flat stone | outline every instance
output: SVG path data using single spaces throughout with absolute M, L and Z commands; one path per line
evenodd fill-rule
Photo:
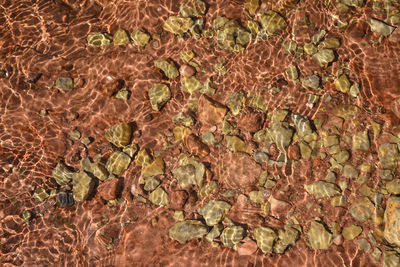
M 180 166 L 172 170 L 172 173 L 173 175 L 178 181 L 182 187 L 186 187 L 190 185 L 197 185 L 195 173 L 196 170 L 194 166 L 190 164 L 187 165 L 181 166 Z
M 391 194 L 396 194 L 394 195 L 400 194 L 400 179 L 396 178 L 391 181 L 387 182 L 385 188 L 386 186 L 386 190 Z
M 398 164 L 397 164 L 399 156 L 397 145 L 392 143 L 386 143 L 379 146 L 379 150 L 378 153 L 379 157 L 379 161 L 381 165 L 384 169 L 394 169 L 396 168 Z
M 129 166 L 131 159 L 128 155 L 124 153 L 119 151 L 114 151 L 110 156 L 107 161 L 106 166 L 106 170 L 107 168 L 108 172 L 113 174 L 118 175 L 122 174 Z
M 129 91 L 125 89 L 121 89 L 116 93 L 115 98 L 122 100 L 127 101 L 129 96 Z
M 87 37 L 87 42 L 89 46 L 99 47 L 111 44 L 112 41 L 110 36 L 109 35 L 98 32 L 98 33 L 89 34 Z
M 207 204 L 197 210 L 198 213 L 203 216 L 205 220 L 207 225 L 212 226 L 216 225 L 217 224 L 222 221 L 226 213 L 228 212 L 231 207 L 231 205 L 224 201 L 212 200 L 210 200 Z
M 157 157 L 153 162 L 143 167 L 141 174 L 142 177 L 145 178 L 153 176 L 160 175 L 164 174 L 165 166 L 164 161 L 161 157 Z
M 223 121 L 224 117 L 227 112 L 227 108 L 218 102 L 209 97 L 205 95 L 201 95 L 198 101 L 198 107 L 197 116 L 199 121 L 203 124 L 210 125 L 210 126 L 217 125 Z
M 213 134 L 210 132 L 205 132 L 201 134 L 201 136 L 202 142 L 208 145 L 213 145 L 217 143 L 216 138 L 215 140 L 214 134 Z
M 130 40 L 129 39 L 128 35 L 125 30 L 121 29 L 123 28 L 118 28 L 118 30 L 114 33 L 113 40 L 113 44 L 116 45 L 121 45 L 129 43 Z
M 180 6 L 180 13 L 182 17 L 194 17 L 204 15 L 206 10 L 206 5 L 203 1 L 199 0 L 185 0 Z
M 179 76 L 179 72 L 174 63 L 172 60 L 164 58 L 160 59 L 154 60 L 154 66 L 162 70 L 165 75 L 168 79 L 173 79 Z
M 192 77 L 182 77 L 181 80 L 181 89 L 183 92 L 190 93 L 190 94 L 198 92 L 203 88 L 203 84 L 198 81 L 195 76 L 190 76 Z
M 371 247 L 370 243 L 365 238 L 361 238 L 357 240 L 357 242 L 360 248 L 366 253 L 368 253 L 370 251 Z
M 196 183 L 194 183 L 198 185 L 201 187 L 203 182 L 203 178 L 205 173 L 205 167 L 203 163 L 198 161 L 197 161 L 195 157 L 185 157 L 185 158 L 180 160 L 179 163 L 180 164 L 184 166 L 185 165 L 191 165 L 195 167 L 195 179 Z
M 148 191 L 152 191 L 162 182 L 156 178 L 152 176 L 145 179 L 145 181 L 144 190 L 150 192 Z
M 350 225 L 352 226 L 343 227 L 342 234 L 344 238 L 344 239 L 348 240 L 352 240 L 361 234 L 363 230 L 362 229 L 360 226 L 354 225 Z
M 287 24 L 285 20 L 281 15 L 274 11 L 270 10 L 260 16 L 260 22 L 262 26 L 265 30 L 267 34 L 271 36 L 278 35 L 287 27 Z
M 251 149 L 249 149 L 243 140 L 236 136 L 226 136 L 226 141 L 228 149 L 229 148 L 234 152 L 239 152 L 252 153 Z
M 136 29 L 132 31 L 131 35 L 130 35 L 132 40 L 138 45 L 142 47 L 145 47 L 148 43 L 151 37 L 150 36 L 150 35 L 140 30 Z
M 302 86 L 305 88 L 311 88 L 315 90 L 317 90 L 320 86 L 321 80 L 319 76 L 317 75 L 309 75 L 311 76 L 307 76 L 302 79 Z
M 247 0 L 244 4 L 244 8 L 248 10 L 251 14 L 255 14 L 258 9 L 260 4 L 259 1 L 260 0 Z
M 210 151 L 209 147 L 200 140 L 200 138 L 193 134 L 189 134 L 191 135 L 186 136 L 183 141 L 184 144 L 190 154 L 195 155 L 201 158 L 206 157 L 210 152 Z
M 383 263 L 383 267 L 396 267 L 400 266 L 400 257 L 396 251 L 390 250 L 386 250 L 384 256 Z
M 371 201 L 366 197 L 364 197 L 356 203 L 350 208 L 349 213 L 357 220 L 361 222 L 364 222 L 368 220 L 373 214 L 375 210 L 375 207 Z
M 300 152 L 301 156 L 301 158 L 306 159 L 310 159 L 312 153 L 312 149 L 311 148 L 308 144 L 304 142 L 300 142 L 299 145 Z
M 129 124 L 124 122 L 121 123 L 117 124 L 116 124 L 105 130 L 105 137 L 107 141 L 118 147 L 123 147 L 127 146 L 130 142 L 131 140 L 132 130 Z
M 213 242 L 215 238 L 219 237 L 223 229 L 223 226 L 220 224 L 213 226 L 211 231 L 205 236 L 205 239 L 210 242 Z
M 149 194 L 149 201 L 154 204 L 160 206 L 165 206 L 169 204 L 168 196 L 166 192 L 160 187 L 159 187 Z
M 173 132 L 174 138 L 176 143 L 181 142 L 184 138 L 185 137 L 190 134 L 191 130 L 190 128 L 183 126 L 176 126 L 175 128 L 174 126 Z
M 245 233 L 244 229 L 240 226 L 227 226 L 222 232 L 220 237 L 222 242 L 225 247 L 231 247 L 238 244 L 243 238 Z
M 187 32 L 193 25 L 194 23 L 192 19 L 190 18 L 186 18 L 178 16 L 170 16 L 165 22 L 163 25 L 163 29 L 174 34 L 180 35 Z
M 299 75 L 299 73 L 297 67 L 293 65 L 290 65 L 285 71 L 285 73 L 288 78 L 289 79 L 293 81 L 298 79 Z
M 110 179 L 100 184 L 97 188 L 98 193 L 101 198 L 107 201 L 112 200 L 116 198 L 120 192 L 121 187 L 119 186 L 121 185 L 118 179 L 116 178 L 112 178 L 114 179 Z
M 340 91 L 344 93 L 348 93 L 350 89 L 350 82 L 346 74 L 341 74 L 335 81 L 335 86 L 338 91 Z
M 39 187 L 34 191 L 33 198 L 38 202 L 36 203 L 40 203 L 47 199 L 49 196 L 49 195 L 44 188 Z
M 371 31 L 382 35 L 383 36 L 388 37 L 395 29 L 396 28 L 383 22 L 379 20 L 371 18 L 367 18 L 366 21 L 369 24 Z
M 350 154 L 347 150 L 343 150 L 333 156 L 334 158 L 337 162 L 337 163 L 342 164 L 349 160 L 350 156 Z
M 360 108 L 358 106 L 347 104 L 345 104 L 333 110 L 333 114 L 346 120 L 350 120 L 351 119 L 357 114 L 360 112 Z
M 295 125 L 296 129 L 297 132 L 300 137 L 303 137 L 312 133 L 313 132 L 311 128 L 310 122 L 307 117 L 303 116 L 299 114 L 292 114 L 292 119 Z
M 276 253 L 283 254 L 288 247 L 291 246 L 295 245 L 296 241 L 298 240 L 300 235 L 300 231 L 296 228 L 287 224 L 283 229 L 279 229 L 278 234 L 279 239 L 275 242 L 274 248 L 274 252 Z
M 188 241 L 195 239 L 202 238 L 203 236 L 207 234 L 208 230 L 207 226 L 206 226 L 202 223 L 200 221 L 194 220 L 184 220 L 186 221 L 179 222 L 170 228 L 169 233 L 169 237 L 173 240 L 175 240 L 181 243 L 185 243 Z
M 384 237 L 388 242 L 397 246 L 400 246 L 400 199 L 399 197 L 391 196 L 387 201 L 384 216 L 384 221 L 385 225 L 384 232 Z
M 73 79 L 69 77 L 58 77 L 56 80 L 56 88 L 60 91 L 64 93 L 69 92 L 73 90 Z
M 352 145 L 353 150 L 358 150 L 369 151 L 370 149 L 370 143 L 367 131 L 360 131 L 355 134 L 352 139 L 353 143 L 353 147 Z
M 332 239 L 333 235 L 328 231 L 326 229 L 324 225 L 323 224 L 316 221 L 312 221 L 310 225 L 310 229 L 307 234 L 308 236 L 309 243 L 311 247 L 312 248 L 316 250 L 318 249 L 325 250 L 329 249 L 332 243 Z
M 159 83 L 155 83 L 152 87 L 148 92 L 148 94 L 152 108 L 152 109 L 156 111 L 160 111 L 164 105 L 168 102 L 171 97 L 171 93 L 169 88 L 167 85 Z
M 282 123 L 277 122 L 273 124 L 269 130 L 269 132 L 274 142 L 281 151 L 285 151 L 290 144 L 291 142 L 294 131 L 291 128 L 287 127 Z
M 335 195 L 340 194 L 340 190 L 338 186 L 335 184 L 330 183 L 322 181 L 318 181 L 312 184 L 304 186 L 306 191 L 310 194 L 314 195 L 316 198 L 320 198 L 331 197 Z
M 276 234 L 274 230 L 268 227 L 258 227 L 254 229 L 254 238 L 256 239 L 258 247 L 260 248 L 263 253 L 270 253 L 272 252 L 275 241 L 278 239 L 278 235 Z
M 86 172 L 82 171 L 78 173 L 74 173 L 73 178 L 73 197 L 76 202 L 81 202 L 87 199 L 88 197 L 91 193 L 94 187 L 94 183 L 91 178 Z
M 262 191 L 252 191 L 250 192 L 249 193 L 249 199 L 253 202 L 258 204 L 262 204 L 264 201 L 264 192 Z
M 86 158 L 81 161 L 81 166 L 84 171 L 91 173 L 97 178 L 103 181 L 109 178 L 109 173 L 106 168 L 102 163 L 93 163 L 87 158 Z
M 245 107 L 239 115 L 238 114 L 237 121 L 237 128 L 244 132 L 256 132 L 262 128 L 264 123 L 265 118 L 264 114 L 255 110 L 251 107 Z
M 65 165 L 65 164 L 61 162 L 60 161 L 52 172 L 53 179 L 54 178 L 58 184 L 62 186 L 67 184 L 71 181 L 74 174 L 74 173 L 71 168 Z
M 317 61 L 320 66 L 320 67 L 325 68 L 329 65 L 328 64 L 334 61 L 335 57 L 334 53 L 332 49 L 322 49 L 317 52 L 317 53 L 313 55 L 313 58 Z
M 304 44 L 303 48 L 305 53 L 309 55 L 313 55 L 318 52 L 317 46 L 315 44 L 311 43 L 308 43 Z

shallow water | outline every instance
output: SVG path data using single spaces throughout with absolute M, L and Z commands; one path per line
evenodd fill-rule
M 379 176 L 378 146 L 386 142 L 399 142 L 381 134 L 375 134 L 370 119 L 382 125 L 382 132 L 399 133 L 399 104 L 393 100 L 400 97 L 400 33 L 397 27 L 390 36 L 380 40 L 380 35 L 371 31 L 366 19 L 372 17 L 383 21 L 393 14 L 386 7 L 388 2 L 367 0 L 362 8 L 350 8 L 348 13 L 338 12 L 338 4 L 333 1 L 306 0 L 302 1 L 260 1 L 259 14 L 271 9 L 279 11 L 289 25 L 280 35 L 263 40 L 252 40 L 241 54 L 217 48 L 214 38 L 179 37 L 163 30 L 163 23 L 169 16 L 178 14 L 181 1 L 174 0 L 102 1 L 73 0 L 59 1 L 2 1 L 0 6 L 0 94 L 0 263 L 7 266 L 381 266 L 384 256 L 374 260 L 370 255 L 375 246 L 384 252 L 391 246 L 383 239 L 374 244 L 367 235 L 383 227 L 369 220 L 359 223 L 349 213 L 349 207 L 361 196 L 356 179 L 344 178 L 339 170 L 337 183 L 347 180 L 348 186 L 342 193 L 348 201 L 344 207 L 333 207 L 328 199 L 316 199 L 304 190 L 304 186 L 324 178 L 330 165 L 328 159 L 322 160 L 319 155 L 325 152 L 324 148 L 310 159 L 298 159 L 280 164 L 257 163 L 260 169 L 281 177 L 271 189 L 263 189 L 266 195 L 290 204 L 286 208 L 282 203 L 272 208 L 269 216 L 262 216 L 259 205 L 249 202 L 233 209 L 231 216 L 235 224 L 235 213 L 247 214 L 249 222 L 236 222 L 252 232 L 255 227 L 262 225 L 279 230 L 294 216 L 302 228 L 300 239 L 283 254 L 262 253 L 260 249 L 250 255 L 241 255 L 233 249 L 224 247 L 218 238 L 216 248 L 203 238 L 182 244 L 168 238 L 169 228 L 176 223 L 173 210 L 182 209 L 189 219 L 203 219 L 195 211 L 210 199 L 222 199 L 234 205 L 239 193 L 246 195 L 258 187 L 234 188 L 239 192 L 232 198 L 221 197 L 224 188 L 232 189 L 228 175 L 246 184 L 250 176 L 259 175 L 256 169 L 246 170 L 247 165 L 220 172 L 221 166 L 242 163 L 233 159 L 224 142 L 226 138 L 219 123 L 214 134 L 218 144 L 209 146 L 210 153 L 200 159 L 206 166 L 205 182 L 218 181 L 219 189 L 204 199 L 197 199 L 198 186 L 181 189 L 170 172 L 178 165 L 177 156 L 189 150 L 183 143 L 170 141 L 175 125 L 170 118 L 180 112 L 191 115 L 196 121 L 196 113 L 189 110 L 188 103 L 191 98 L 200 97 L 200 93 L 190 94 L 181 91 L 180 77 L 169 80 L 152 64 L 155 59 L 170 58 L 179 65 L 183 64 L 179 53 L 190 49 L 195 52 L 194 62 L 201 64 L 202 71 L 196 73 L 197 79 L 204 84 L 209 77 L 217 93 L 208 96 L 224 105 L 232 92 L 242 90 L 262 97 L 267 108 L 262 128 L 271 127 L 271 111 L 287 109 L 313 120 L 323 117 L 329 118 L 321 128 L 328 133 L 335 134 L 333 127 L 341 123 L 332 112 L 343 104 L 357 105 L 361 110 L 353 119 L 345 120 L 338 134 L 352 137 L 357 131 L 368 130 L 371 147 L 367 152 L 355 151 L 347 163 L 356 167 L 363 163 L 370 163 L 372 172 L 359 174 L 368 177 L 367 185 L 380 190 L 384 183 Z M 96 192 L 87 200 L 67 208 L 57 207 L 55 196 L 39 203 L 32 198 L 36 188 L 63 190 L 52 177 L 52 171 L 61 159 L 78 172 L 81 158 L 98 156 L 106 159 L 116 148 L 105 140 L 104 130 L 119 122 L 134 123 L 133 143 L 155 155 L 162 150 L 166 173 L 159 178 L 174 205 L 173 192 L 186 191 L 188 198 L 186 205 L 161 207 L 143 203 L 131 194 L 132 184 L 147 199 L 148 195 L 139 184 L 141 169 L 133 163 L 119 178 L 122 186 L 116 202 L 107 204 Z M 319 216 L 327 226 L 336 221 L 341 227 L 356 224 L 362 226 L 364 232 L 357 238 L 338 245 L 332 244 L 328 250 L 314 250 L 307 245 L 309 223 Z M 336 58 L 327 68 L 321 68 L 311 56 L 305 54 L 298 59 L 295 53 L 287 53 L 282 44 L 294 38 L 298 46 L 302 46 L 321 29 L 327 30 L 326 38 L 337 37 L 342 45 L 335 50 Z M 352 82 L 359 82 L 360 92 L 355 99 L 335 89 L 334 81 L 323 83 L 321 90 L 303 89 L 300 82 L 294 83 L 285 76 L 285 69 L 294 63 L 300 72 L 300 79 L 313 74 L 335 76 L 342 68 Z M 138 48 L 132 41 L 126 45 L 111 45 L 99 48 L 87 46 L 87 34 L 98 32 L 113 33 L 120 27 L 130 32 L 137 28 L 160 36 L 159 40 L 152 38 L 146 48 Z M 245 22 L 256 18 L 244 9 L 244 1 L 207 0 L 207 13 L 203 16 L 206 30 L 212 28 L 212 20 L 219 16 L 235 19 L 245 28 Z M 160 112 L 152 110 L 147 93 L 153 83 L 168 83 L 173 96 Z M 265 144 L 253 142 L 253 133 L 242 129 L 236 133 L 254 152 L 261 151 Z M 74 90 L 62 94 L 54 85 L 60 75 L 74 78 Z M 211 127 L 197 120 L 189 130 L 198 137 Z M 84 138 L 91 137 L 93 142 L 86 146 L 79 141 L 73 141 L 69 135 L 76 128 Z M 229 116 L 232 126 L 245 125 L 250 116 Z M 127 101 L 115 98 L 115 92 L 124 86 L 128 88 L 130 95 Z M 218 74 L 213 68 L 220 58 L 225 58 L 226 75 Z M 356 242 L 360 238 L 369 239 L 372 249 L 365 253 Z M 266 152 L 271 160 L 276 161 L 281 154 L 273 144 Z M 319 102 L 312 106 L 306 104 L 309 93 L 321 96 Z M 341 149 L 352 150 L 351 143 L 341 142 Z M 32 214 L 26 222 L 20 215 L 26 210 Z M 394 10 L 400 8 L 398 1 L 389 1 Z M 306 15 L 310 22 L 307 27 L 300 26 Z M 339 20 L 349 25 L 341 28 L 336 26 Z M 390 195 L 384 193 L 382 208 Z M 39 114 L 42 109 L 48 112 L 43 117 Z M 274 93 L 272 87 L 281 89 Z M 396 168 L 392 175 L 399 175 Z M 172 146 L 164 146 L 169 140 Z M 178 194 L 176 202 L 182 200 Z

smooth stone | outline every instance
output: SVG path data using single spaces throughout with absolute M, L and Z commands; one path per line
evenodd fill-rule
M 69 77 L 58 77 L 56 80 L 56 88 L 63 93 L 69 92 L 73 90 L 73 79 Z
M 185 243 L 188 241 L 195 239 L 201 238 L 205 235 L 207 234 L 208 230 L 207 226 L 205 226 L 202 222 L 195 220 L 184 220 L 186 221 L 179 222 L 170 228 L 169 233 L 169 237 L 173 240 L 175 240 L 181 243 Z
M 309 243 L 311 247 L 312 248 L 316 250 L 320 249 L 321 250 L 328 250 L 331 245 L 333 241 L 332 240 L 333 236 L 330 232 L 326 230 L 325 226 L 321 223 L 316 221 L 312 221 L 310 225 L 310 229 L 307 234 L 308 236 Z
M 65 207 L 70 206 L 74 204 L 74 198 L 72 192 L 66 191 L 68 192 L 62 192 L 64 191 L 57 193 L 57 205 L 60 207 Z
M 197 210 L 198 213 L 203 216 L 207 225 L 212 226 L 216 225 L 217 224 L 223 220 L 225 215 L 229 210 L 231 207 L 231 205 L 224 201 L 212 200 L 210 200 L 207 204 Z
M 236 245 L 240 243 L 240 242 L 243 238 L 245 233 L 243 228 L 240 226 L 227 226 L 222 232 L 220 237 L 222 242 L 225 247 L 231 247 Z
M 148 96 L 150 100 L 150 104 L 151 104 L 153 110 L 158 111 L 160 111 L 163 107 L 169 100 L 171 97 L 171 93 L 169 88 L 167 85 L 159 83 L 155 83 L 152 87 L 148 92 Z
M 132 134 L 132 129 L 128 123 L 122 122 L 123 123 L 116 124 L 105 130 L 105 137 L 107 141 L 118 147 L 124 147 L 128 145 L 130 143 Z

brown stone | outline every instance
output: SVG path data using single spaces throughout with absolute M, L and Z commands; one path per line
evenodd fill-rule
M 280 200 L 277 199 L 272 196 L 270 196 L 268 201 L 269 201 L 271 205 L 270 208 L 270 214 L 275 217 L 282 218 L 286 217 L 291 207 L 291 204 L 287 202 Z
M 194 75 L 195 73 L 195 69 L 189 65 L 185 64 L 181 66 L 179 70 L 180 74 L 184 77 L 190 77 Z
M 298 145 L 296 144 L 291 144 L 290 146 L 289 144 L 288 151 L 288 158 L 294 160 L 300 160 L 301 158 L 300 150 Z
M 117 198 L 118 195 L 120 191 L 120 183 L 118 179 L 116 178 L 111 179 L 107 180 L 99 185 L 97 189 L 98 192 L 100 197 L 107 201 L 110 200 Z
M 217 176 L 220 182 L 225 185 L 229 189 L 238 189 L 242 190 L 257 184 L 260 175 L 262 171 L 261 167 L 255 162 L 251 156 L 246 153 L 240 152 L 236 152 L 232 153 L 228 153 L 221 158 L 217 162 Z
M 239 246 L 237 250 L 238 254 L 241 255 L 250 255 L 254 254 L 258 247 L 257 246 L 256 241 L 255 243 L 252 239 L 248 240 L 244 243 Z
M 201 141 L 200 138 L 193 134 L 191 134 L 185 137 L 183 142 L 187 149 L 191 154 L 196 155 L 200 157 L 204 157 L 208 155 L 210 152 L 208 146 Z
M 199 98 L 198 103 L 198 108 L 197 115 L 198 119 L 201 123 L 205 125 L 211 126 L 222 123 L 224 117 L 227 112 L 227 108 L 225 106 L 209 97 L 205 95 L 201 95 Z
M 242 111 L 238 117 L 237 123 L 237 127 L 241 130 L 243 131 L 256 132 L 261 129 L 262 126 L 264 121 L 264 117 L 263 113 L 258 112 L 254 110 L 254 109 L 250 107 L 245 107 Z
M 170 201 L 169 208 L 176 210 L 181 210 L 184 206 L 188 198 L 188 194 L 184 191 L 178 190 L 180 191 L 173 191 L 169 193 L 169 197 Z

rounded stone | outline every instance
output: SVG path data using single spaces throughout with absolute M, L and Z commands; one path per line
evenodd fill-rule
M 124 122 L 118 124 L 116 124 L 105 130 L 105 137 L 109 142 L 118 147 L 124 147 L 130 143 L 132 134 L 132 130 L 129 124 Z
M 230 227 L 226 227 L 222 232 L 220 238 L 225 247 L 231 247 L 239 243 L 243 238 L 245 233 L 244 234 L 244 229 L 240 226 L 228 226 Z
M 62 192 L 64 191 L 57 193 L 57 205 L 60 207 L 65 207 L 70 206 L 74 204 L 74 200 L 72 192 L 66 191 L 68 192 Z
M 186 64 L 183 65 L 182 64 L 179 70 L 180 74 L 184 77 L 190 77 L 194 75 L 195 73 L 195 69 L 192 67 Z

